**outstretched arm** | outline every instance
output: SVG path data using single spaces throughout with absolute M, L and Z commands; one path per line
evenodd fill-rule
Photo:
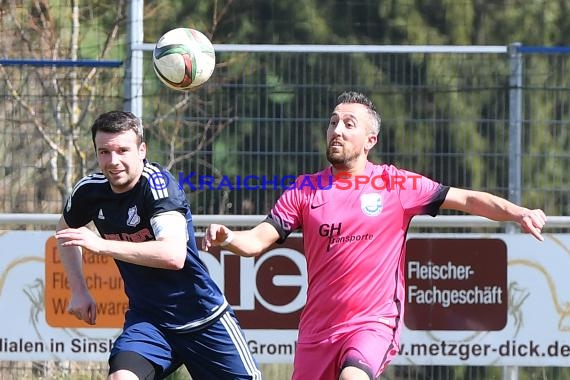
M 256 256 L 263 252 L 279 239 L 279 235 L 276 229 L 270 224 L 266 222 L 262 222 L 252 229 L 244 231 L 233 231 L 224 225 L 212 224 L 206 230 L 202 245 L 203 249 L 207 251 L 210 246 L 221 246 L 230 251 L 238 255 L 247 257 Z
M 498 221 L 511 221 L 519 224 L 523 232 L 532 234 L 537 240 L 544 241 L 541 232 L 547 220 L 545 213 L 540 209 L 530 209 L 519 206 L 505 199 L 486 192 L 477 191 L 462 189 L 451 187 L 444 201 L 440 207 L 444 209 L 451 209 L 461 211 L 469 214 L 481 216 Z

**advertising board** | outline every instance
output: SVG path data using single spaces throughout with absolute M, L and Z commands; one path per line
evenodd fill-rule
M 567 291 L 570 281 L 565 269 L 570 266 L 570 235 L 562 234 L 545 235 L 545 242 L 535 241 L 531 236 L 520 234 L 410 234 L 405 267 L 407 299 L 400 353 L 394 364 L 439 365 L 568 366 L 570 351 L 570 312 Z M 3 251 L 0 261 L 0 360 L 49 360 L 106 361 L 113 339 L 119 334 L 127 301 L 122 291 L 123 283 L 112 260 L 86 253 L 83 261 L 87 283 L 98 304 L 98 324 L 91 328 L 66 313 L 69 289 L 51 232 L 25 231 L 9 231 L 0 235 Z M 220 249 L 200 253 L 204 262 L 234 308 L 246 335 L 250 348 L 260 363 L 292 362 L 296 343 L 298 320 L 305 302 L 307 276 L 301 237 L 290 237 L 284 245 L 275 246 L 256 259 L 239 257 Z

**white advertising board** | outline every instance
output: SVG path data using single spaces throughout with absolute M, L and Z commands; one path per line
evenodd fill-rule
M 476 250 L 460 249 L 452 255 L 426 251 L 427 262 L 421 262 L 422 253 L 415 249 L 406 268 L 408 280 L 408 312 L 430 310 L 425 316 L 412 315 L 405 318 L 406 326 L 402 334 L 401 351 L 393 364 L 440 365 L 565 366 L 570 365 L 570 277 L 567 272 L 570 267 L 570 234 L 545 234 L 545 242 L 539 242 L 524 234 L 453 234 L 410 234 L 409 239 L 463 239 L 462 245 L 469 248 L 469 239 L 503 241 L 507 255 L 497 254 L 496 262 L 488 251 L 479 255 Z M 109 328 L 54 327 L 46 322 L 46 300 L 46 243 L 54 232 L 11 231 L 0 234 L 0 360 L 49 360 L 106 361 L 112 341 L 120 332 L 120 326 Z M 251 349 L 260 363 L 292 362 L 297 336 L 296 323 L 305 301 L 306 273 L 301 244 L 295 244 L 271 250 L 256 260 L 237 257 L 227 252 L 202 253 L 205 263 L 233 306 L 243 327 Z M 472 321 L 463 316 L 469 312 L 475 316 Z M 438 329 L 425 329 L 434 325 Z

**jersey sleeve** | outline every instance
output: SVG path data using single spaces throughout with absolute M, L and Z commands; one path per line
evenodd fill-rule
M 294 187 L 286 190 L 279 198 L 264 221 L 273 225 L 279 234 L 280 238 L 277 242 L 282 244 L 290 234 L 302 227 L 302 219 L 303 199 L 305 199 L 304 189 L 307 187 L 299 186 L 302 180 L 302 176 L 297 178 Z
M 92 201 L 92 196 L 94 191 L 93 186 L 98 183 L 106 181 L 102 175 L 89 175 L 77 182 L 66 202 L 62 213 L 67 225 L 72 228 L 78 228 L 86 225 L 93 220 L 93 211 L 95 202 Z
M 400 193 L 400 198 L 404 211 L 413 215 L 427 215 L 436 216 L 449 190 L 449 186 L 446 186 L 425 176 L 409 171 L 398 169 L 397 173 L 391 178 L 397 178 L 401 179 L 401 185 L 397 187 Z

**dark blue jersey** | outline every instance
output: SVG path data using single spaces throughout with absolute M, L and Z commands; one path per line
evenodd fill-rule
M 206 267 L 200 259 L 196 244 L 190 208 L 183 191 L 170 173 L 155 163 L 145 162 L 142 175 L 135 187 L 127 192 L 118 194 L 112 191 L 109 183 L 102 173 L 96 173 L 85 177 L 76 184 L 63 212 L 66 223 L 73 228 L 78 228 L 92 221 L 103 238 L 107 239 L 140 242 L 155 240 L 150 218 L 164 212 L 175 211 L 182 213 L 186 217 L 188 235 L 186 260 L 182 270 L 170 270 L 143 266 L 122 261 L 115 260 L 124 281 L 126 294 L 129 300 L 129 308 L 148 317 L 149 321 L 162 327 L 183 331 L 195 330 L 215 319 L 227 308 L 227 303 L 222 293 L 208 273 Z

